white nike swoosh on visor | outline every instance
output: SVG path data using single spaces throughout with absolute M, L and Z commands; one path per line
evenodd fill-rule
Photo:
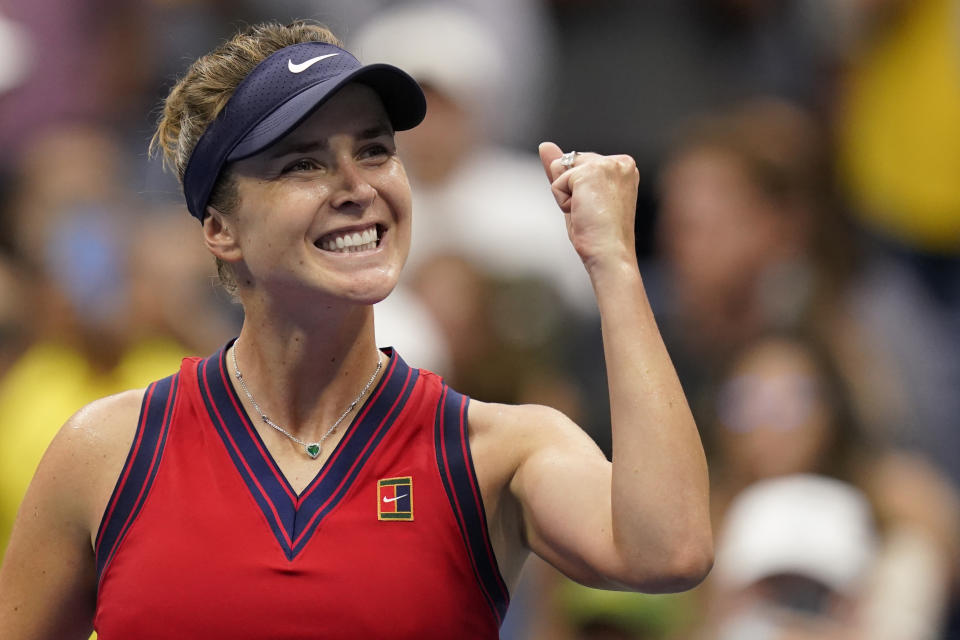
M 330 57 L 338 55 L 338 53 L 331 53 L 309 59 L 301 63 L 293 63 L 292 59 L 288 59 L 288 68 L 291 73 L 301 73 L 314 64 L 319 61 Z

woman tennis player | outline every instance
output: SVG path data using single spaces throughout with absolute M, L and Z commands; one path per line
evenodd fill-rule
M 686 589 L 701 581 L 712 563 L 706 467 L 699 436 L 647 302 L 634 251 L 633 221 L 639 173 L 630 157 L 567 152 L 545 142 L 539 151 L 573 247 L 590 275 L 601 314 L 612 410 L 613 463 L 609 462 L 584 433 L 559 412 L 540 406 L 507 406 L 469 400 L 431 373 L 408 365 L 395 350 L 376 348 L 372 307 L 395 287 L 410 244 L 411 195 L 393 133 L 416 126 L 425 114 L 424 94 L 408 74 L 388 65 L 361 65 L 325 27 L 298 23 L 253 26 L 195 63 L 170 94 L 154 141 L 181 178 L 189 211 L 200 220 L 206 245 L 246 314 L 240 336 L 208 358 L 186 359 L 178 372 L 145 388 L 98 400 L 71 417 L 50 446 L 25 497 L 0 574 L 0 637 L 10 640 L 84 638 L 95 628 L 102 640 L 168 638 L 496 638 L 512 588 L 530 551 L 586 585 L 657 592 Z

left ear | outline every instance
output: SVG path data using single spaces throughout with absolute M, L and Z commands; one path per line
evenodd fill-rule
M 203 222 L 203 228 L 204 242 L 210 252 L 216 257 L 226 262 L 239 262 L 242 258 L 242 251 L 237 240 L 235 229 L 230 218 L 212 206 L 207 206 L 207 216 Z

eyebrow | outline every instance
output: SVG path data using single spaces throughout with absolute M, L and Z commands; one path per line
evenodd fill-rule
M 293 154 L 308 154 L 313 152 L 326 150 L 329 146 L 326 140 L 310 140 L 300 143 L 285 143 L 281 141 L 269 155 L 270 158 L 274 159 Z M 386 135 L 394 135 L 393 129 L 385 123 L 379 123 L 354 134 L 354 137 L 360 140 L 366 140 Z

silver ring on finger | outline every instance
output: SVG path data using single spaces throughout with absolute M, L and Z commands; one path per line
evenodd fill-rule
M 559 162 L 563 166 L 565 170 L 572 168 L 575 164 L 578 153 L 577 151 L 570 151 L 561 155 Z

